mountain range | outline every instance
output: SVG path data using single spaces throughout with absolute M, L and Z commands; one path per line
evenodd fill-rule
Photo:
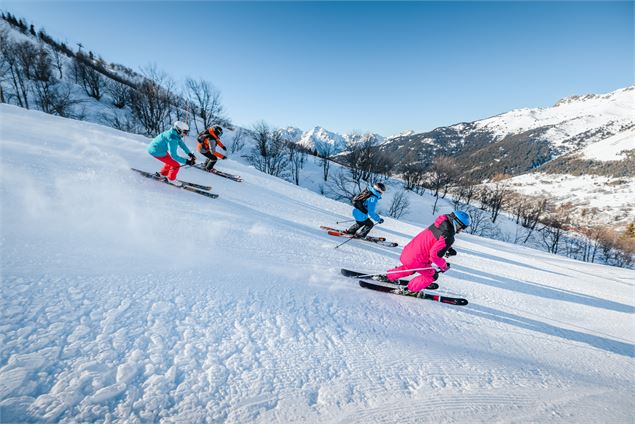
M 453 156 L 461 170 L 480 180 L 490 178 L 499 173 L 515 176 L 536 170 L 548 164 L 552 164 L 545 171 L 556 174 L 561 168 L 550 163 L 557 159 L 566 157 L 570 160 L 582 150 L 594 144 L 615 136 L 628 135 L 635 127 L 635 85 L 606 94 L 568 97 L 560 100 L 552 107 L 547 108 L 519 109 L 477 121 L 460 123 L 426 132 L 394 137 L 381 147 L 401 164 L 421 163 L 428 165 L 435 156 Z M 623 144 L 624 150 L 635 150 L 635 140 L 626 138 Z M 611 161 L 620 162 L 629 158 L 612 156 Z M 616 176 L 634 176 L 635 170 L 631 170 Z M 594 173 L 602 175 L 613 175 L 611 169 Z M 602 155 L 591 159 L 603 160 Z
M 305 131 L 295 127 L 288 127 L 281 130 L 285 135 L 287 140 L 297 143 L 310 150 L 315 150 L 319 155 L 330 156 L 335 155 L 344 151 L 352 145 L 359 142 L 363 139 L 364 135 L 356 132 L 340 134 L 335 132 L 329 131 L 322 127 L 318 126 Z M 373 132 L 374 143 L 378 145 L 385 141 L 385 137 Z
M 635 148 L 635 84 L 606 94 L 565 97 L 549 108 L 521 108 L 473 122 L 464 122 L 438 128 L 425 132 L 406 131 L 397 135 L 386 137 L 375 134 L 383 150 L 391 155 L 397 164 L 397 172 L 400 165 L 417 163 L 428 166 L 436 156 L 450 156 L 457 159 L 457 166 L 483 180 L 500 173 L 516 176 L 539 169 L 552 173 L 563 169 L 563 165 L 574 159 L 589 161 L 615 162 L 613 168 L 620 168 L 616 173 L 608 169 L 590 171 L 595 175 L 635 176 L 635 168 L 625 169 L 619 167 L 620 163 L 629 160 L 630 154 Z M 333 133 L 319 126 L 305 132 L 291 126 L 284 130 L 289 139 L 310 148 L 320 151 L 330 146 L 337 152 L 343 151 L 350 142 L 355 140 L 354 135 Z M 597 143 L 603 144 L 612 140 L 620 140 L 617 145 L 621 150 L 608 157 L 603 154 L 606 150 L 592 148 Z
M 551 108 L 521 108 L 473 122 L 464 122 L 423 132 L 407 131 L 395 136 L 381 137 L 378 147 L 395 162 L 394 172 L 399 175 L 406 166 L 416 166 L 426 171 L 437 156 L 453 157 L 457 174 L 467 177 L 478 183 L 488 183 L 493 177 L 502 174 L 509 178 L 508 187 L 517 192 L 550 198 L 556 205 L 570 204 L 575 212 L 584 213 L 593 209 L 596 222 L 624 224 L 635 221 L 635 132 L 635 84 L 604 94 L 593 94 L 566 97 L 557 101 Z M 345 146 L 346 137 L 317 127 L 307 133 L 296 129 L 296 140 L 307 147 L 326 145 Z

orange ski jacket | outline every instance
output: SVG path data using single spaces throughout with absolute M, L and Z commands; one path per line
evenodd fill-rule
M 215 156 L 222 159 L 226 156 L 214 150 L 217 145 L 226 151 L 225 145 L 221 141 L 219 137 L 216 133 L 213 128 L 208 128 L 198 134 L 197 139 L 197 149 L 201 154 L 211 153 Z

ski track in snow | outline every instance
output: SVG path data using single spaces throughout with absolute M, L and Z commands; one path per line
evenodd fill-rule
M 158 169 L 158 163 L 145 155 L 146 139 L 106 128 L 0 105 L 3 115 L 0 184 L 2 199 L 2 297 L 0 301 L 0 422 L 329 422 L 333 423 L 452 422 L 632 422 L 634 398 L 633 271 L 583 263 L 500 242 L 460 234 L 451 271 L 440 278 L 441 292 L 466 296 L 471 303 L 464 307 L 386 295 L 359 288 L 354 280 L 339 276 L 339 267 L 381 271 L 397 263 L 400 250 L 355 241 L 333 250 L 339 239 L 328 236 L 318 226 L 348 218 L 351 208 L 229 160 L 222 168 L 245 177 L 243 184 L 185 169 L 179 178 L 212 185 L 221 198 L 211 200 L 139 177 L 127 168 Z M 403 246 L 421 227 L 388 219 L 383 233 Z

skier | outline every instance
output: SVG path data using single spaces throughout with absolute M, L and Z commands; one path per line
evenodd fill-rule
M 226 151 L 226 148 L 219 138 L 223 132 L 222 128 L 219 125 L 214 127 L 211 127 L 199 133 L 197 139 L 197 150 L 207 158 L 204 166 L 207 171 L 211 172 L 215 165 L 218 159 L 227 159 L 227 156 L 215 151 L 217 145 Z
M 165 164 L 161 170 L 157 172 L 157 176 L 172 183 L 176 178 L 181 166 L 186 165 L 194 165 L 196 159 L 182 139 L 189 134 L 189 126 L 185 123 L 181 121 L 176 121 L 172 128 L 160 134 L 152 140 L 147 149 L 148 153 Z M 177 147 L 180 147 L 189 157 L 189 159 L 182 158 L 177 153 Z
M 455 212 L 437 217 L 433 224 L 413 238 L 404 248 L 400 257 L 402 265 L 388 271 L 387 276 L 389 280 L 394 281 L 418 272 L 418 276 L 409 281 L 408 290 L 412 292 L 420 292 L 438 278 L 438 272 L 430 267 L 434 263 L 442 273 L 449 270 L 450 264 L 446 262 L 443 256 L 447 257 L 456 255 L 456 251 L 451 246 L 455 240 L 455 235 L 470 225 L 471 219 L 465 211 L 457 210 Z M 407 271 L 418 268 L 431 268 L 418 271 Z
M 382 194 L 387 190 L 383 183 L 376 183 L 372 186 L 369 186 L 363 191 L 353 198 L 353 204 L 354 208 L 352 214 L 356 222 L 350 228 L 345 231 L 346 234 L 352 235 L 357 238 L 365 238 L 373 227 L 375 225 L 369 216 L 379 224 L 381 224 L 385 221 L 379 215 L 375 213 L 376 204 L 381 198 Z

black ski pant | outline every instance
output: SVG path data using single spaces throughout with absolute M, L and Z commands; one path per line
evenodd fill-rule
M 366 237 L 374 225 L 373 221 L 369 218 L 364 221 L 358 221 L 350 227 L 347 231 L 348 234 L 355 234 L 361 238 Z
M 204 152 L 206 153 L 201 152 L 201 154 L 207 158 L 206 162 L 205 162 L 204 166 L 206 170 L 211 171 L 214 167 L 218 159 L 212 152 Z

